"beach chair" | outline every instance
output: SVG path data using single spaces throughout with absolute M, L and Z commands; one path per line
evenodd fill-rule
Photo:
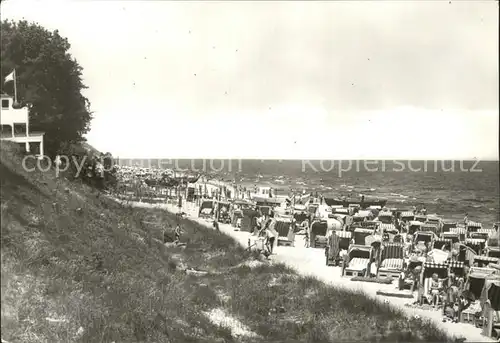
M 413 237 L 413 244 L 414 242 L 413 249 L 414 249 L 418 243 L 418 242 L 422 242 L 425 244 L 432 243 L 436 239 L 436 235 L 433 232 L 429 231 L 416 231 Z
M 425 224 L 423 222 L 414 220 L 409 222 L 408 221 L 407 229 L 407 233 L 412 235 L 419 231 L 421 231 L 421 227 Z
M 330 235 L 328 238 L 328 244 L 325 248 L 326 265 L 328 266 L 335 265 L 333 266 L 342 265 L 343 261 L 341 257 L 341 251 L 343 250 L 348 251 L 352 233 L 349 231 L 335 231 L 335 235 Z
M 492 268 L 482 267 L 471 267 L 468 275 L 466 283 L 465 288 L 468 291 L 474 296 L 476 300 L 481 300 L 483 308 L 468 310 L 463 311 L 460 320 L 462 322 L 468 323 L 477 324 L 476 318 L 475 316 L 478 310 L 482 310 L 484 318 L 484 303 L 487 298 L 487 295 L 483 293 L 485 284 L 489 280 L 500 281 L 500 275 L 496 274 L 496 270 Z M 480 325 L 484 324 L 483 320 Z
M 457 222 L 453 221 L 448 221 L 444 220 L 442 223 L 442 229 L 443 233 L 448 232 L 453 228 L 456 228 L 457 226 Z
M 235 228 L 237 229 L 241 228 L 242 222 L 243 214 L 242 210 L 234 210 L 231 217 L 231 225 Z
M 449 273 L 449 269 L 447 264 L 436 263 L 432 262 L 424 262 L 421 275 L 420 282 L 422 286 L 421 289 L 421 293 L 418 298 L 420 302 L 420 304 L 429 303 L 429 299 L 431 298 L 430 287 L 432 276 L 435 272 L 437 274 L 440 281 L 441 281 L 447 278 Z
M 426 215 L 416 214 L 414 218 L 415 221 L 419 221 L 420 222 L 425 223 L 427 219 L 427 216 Z
M 486 279 L 483 288 L 481 296 L 483 304 L 483 317 L 482 328 L 483 326 L 482 334 L 487 337 L 496 338 L 500 338 L 500 319 L 498 316 L 500 309 L 500 275 L 496 278 Z
M 443 232 L 441 236 L 442 236 L 443 239 L 447 239 L 452 241 L 451 242 L 452 244 L 457 243 L 460 241 L 460 237 L 458 233 L 452 232 Z
M 425 223 L 427 225 L 429 225 L 436 226 L 438 231 L 435 232 L 437 235 L 439 230 L 440 233 L 442 230 L 442 222 L 443 224 L 442 218 L 441 218 L 436 215 L 427 215 L 427 217 Z
M 496 232 L 496 230 L 492 228 L 481 228 L 477 230 L 478 235 L 479 234 L 484 234 L 486 235 L 486 239 L 493 236 Z
M 380 223 L 381 222 L 373 221 L 365 221 L 357 224 L 361 225 L 360 226 L 360 228 L 372 230 L 375 230 L 378 226 Z
M 425 263 L 425 258 L 417 258 L 413 255 L 408 261 L 407 272 L 408 270 L 408 272 L 403 282 L 405 288 L 409 287 L 412 293 L 415 289 L 415 285 L 419 283 L 419 279 L 414 279 L 415 271 L 416 268 L 418 267 L 422 268 L 424 261 Z M 418 278 L 420 278 L 420 275 L 418 275 Z
M 442 249 L 443 247 L 443 246 L 447 245 L 450 250 L 452 245 L 452 240 L 447 238 L 436 238 L 433 242 L 433 249 Z
M 415 214 L 411 211 L 405 211 L 400 213 L 400 219 L 404 222 L 409 222 L 414 220 L 415 216 Z
M 464 227 L 457 227 L 459 226 L 450 228 L 450 232 L 457 233 L 459 236 L 459 240 L 462 242 L 464 242 L 467 236 L 467 229 Z
M 281 219 L 276 219 L 274 229 L 278 233 L 277 242 L 278 247 L 282 245 L 285 246 L 294 246 L 295 237 L 295 233 L 291 222 L 291 218 L 289 219 L 279 218 Z
M 214 214 L 215 205 L 213 200 L 202 200 L 201 204 L 200 204 L 198 216 L 201 218 L 208 219 L 212 218 Z
M 470 266 L 473 265 L 473 264 L 474 259 L 477 254 L 474 250 L 462 243 L 458 243 L 459 252 L 457 260 L 465 263 Z
M 365 238 L 370 235 L 373 235 L 374 231 L 373 229 L 357 228 L 356 228 L 353 233 L 354 243 L 356 245 L 365 245 Z
M 240 226 L 241 231 L 252 232 L 257 224 L 257 219 L 259 215 L 259 214 L 256 210 L 252 209 L 243 209 L 242 212 L 243 216 L 241 219 L 241 228 Z
M 398 234 L 394 235 L 394 236 L 392 240 L 395 243 L 402 243 L 400 244 L 404 243 L 404 239 L 402 235 L 401 234 Z
M 441 233 L 441 229 L 439 225 L 437 224 L 429 223 L 425 222 L 420 229 L 420 231 L 425 231 L 432 232 L 436 235 L 439 236 Z
M 326 237 L 328 229 L 328 222 L 325 220 L 314 220 L 309 229 L 309 233 L 310 245 L 311 248 L 322 248 L 326 247 L 327 243 L 327 239 Z
M 476 232 L 480 229 L 482 229 L 482 224 L 478 222 L 469 221 L 466 226 L 467 231 L 470 232 Z
M 486 256 L 495 258 L 499 258 L 500 260 L 500 247 L 487 247 L 486 250 Z
M 392 241 L 393 241 L 395 235 L 399 234 L 399 232 L 396 228 L 394 224 L 390 223 L 390 224 L 381 223 L 380 225 L 379 223 L 378 229 L 379 229 L 381 234 L 387 233 L 389 236 L 389 240 Z
M 489 233 L 487 232 L 470 232 L 469 235 L 468 239 L 479 239 L 484 240 L 485 243 L 487 241 L 489 237 Z
M 465 245 L 469 247 L 474 250 L 477 254 L 481 254 L 485 246 L 487 240 L 475 238 L 467 238 L 465 241 Z
M 342 276 L 350 276 L 354 277 L 358 276 L 363 277 L 368 275 L 370 270 L 370 263 L 372 256 L 372 247 L 363 245 L 350 245 L 347 255 L 347 259 L 343 265 Z
M 477 264 L 477 267 L 483 268 L 481 267 L 486 267 L 490 264 L 498 264 L 500 260 L 500 258 L 493 257 L 482 255 L 476 255 L 473 260 L 473 264 Z
M 377 272 L 377 277 L 384 278 L 390 277 L 394 279 L 397 279 L 403 271 L 404 261 L 404 245 L 400 243 L 383 243 L 379 257 Z
M 378 217 L 377 216 L 378 221 L 384 224 L 392 224 L 393 218 L 393 213 L 389 211 L 381 211 L 383 212 L 379 212 Z
M 449 272 L 454 274 L 458 277 L 466 277 L 465 273 L 464 275 L 465 269 L 465 263 L 460 261 L 456 261 L 448 260 L 444 263 L 448 266 L 449 270 Z
M 459 322 L 464 323 L 470 324 L 474 326 L 476 325 L 476 312 L 481 309 L 478 307 L 477 302 L 470 304 L 470 307 L 464 310 L 460 313 L 460 317 Z

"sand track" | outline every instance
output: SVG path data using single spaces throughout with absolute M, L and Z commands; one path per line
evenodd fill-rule
M 409 317 L 417 315 L 423 318 L 428 318 L 434 322 L 441 328 L 450 334 L 459 337 L 464 337 L 469 342 L 495 342 L 493 340 L 481 335 L 481 329 L 475 327 L 469 324 L 442 322 L 442 311 L 433 311 L 404 307 L 406 303 L 412 302 L 415 300 L 383 296 L 375 294 L 378 290 L 387 291 L 392 291 L 396 289 L 395 283 L 388 285 L 364 282 L 352 282 L 349 278 L 341 276 L 341 267 L 329 267 L 325 265 L 324 249 L 303 248 L 303 236 L 297 236 L 295 247 L 277 247 L 274 255 L 270 257 L 274 261 L 283 263 L 297 271 L 300 274 L 306 276 L 313 276 L 330 285 L 361 291 L 371 297 L 381 300 L 387 299 L 392 305 L 405 311 Z M 249 233 L 247 232 L 235 231 L 231 225 L 221 223 L 219 226 L 221 231 L 233 237 L 241 244 L 246 247 L 248 243 Z M 191 204 L 185 204 L 183 211 L 187 214 L 189 219 L 211 228 L 213 222 L 198 218 L 198 209 Z M 129 204 L 136 207 L 165 209 L 173 213 L 177 213 L 178 209 L 175 205 L 163 205 L 134 202 Z

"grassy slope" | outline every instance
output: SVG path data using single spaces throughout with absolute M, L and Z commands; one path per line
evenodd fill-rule
M 328 287 L 315 279 L 299 277 L 292 271 L 281 265 L 264 265 L 251 269 L 241 263 L 254 257 L 243 250 L 232 238 L 202 227 L 190 221 L 185 221 L 187 249 L 167 248 L 155 240 L 161 238 L 160 227 L 173 224 L 174 217 L 164 211 L 126 208 L 113 202 L 82 185 L 54 178 L 54 173 L 22 172 L 20 158 L 13 147 L 3 144 L 0 168 L 2 184 L 1 208 L 2 302 L 2 338 L 10 342 L 230 342 L 236 341 L 283 342 L 384 341 L 451 341 L 431 324 L 416 319 L 408 320 L 400 313 L 362 295 Z M 260 337 L 234 339 L 227 328 L 214 325 L 201 313 L 219 307 L 238 318 Z M 187 275 L 177 267 L 181 264 L 213 272 L 204 276 Z M 46 318 L 66 318 L 68 322 L 50 323 Z

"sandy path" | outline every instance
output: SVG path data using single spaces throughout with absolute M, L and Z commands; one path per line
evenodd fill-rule
M 469 324 L 442 322 L 442 311 L 433 311 L 409 308 L 403 305 L 409 302 L 413 302 L 413 299 L 408 299 L 389 297 L 384 297 L 376 294 L 377 290 L 393 291 L 397 287 L 393 284 L 389 285 L 361 282 L 352 282 L 349 278 L 341 276 L 341 267 L 329 267 L 325 265 L 324 249 L 303 248 L 303 236 L 297 236 L 295 247 L 286 247 L 280 246 L 275 249 L 275 254 L 271 257 L 273 261 L 281 262 L 294 269 L 302 275 L 313 276 L 323 281 L 328 284 L 362 291 L 369 296 L 382 300 L 386 299 L 393 305 L 404 310 L 410 316 L 418 315 L 423 318 L 427 318 L 433 321 L 440 327 L 452 335 L 459 337 L 464 337 L 469 342 L 495 342 L 493 340 L 481 335 L 481 329 L 473 326 Z M 247 247 L 250 234 L 247 232 L 235 231 L 231 225 L 221 223 L 219 226 L 221 231 L 233 237 L 244 246 Z M 183 211 L 187 213 L 189 218 L 205 226 L 212 227 L 212 221 L 208 221 L 204 219 L 198 218 L 197 208 L 190 203 L 184 205 Z M 160 205 L 156 204 L 140 203 L 136 202 L 133 206 L 148 208 L 162 208 L 174 213 L 178 211 L 176 206 L 168 204 L 164 204 Z

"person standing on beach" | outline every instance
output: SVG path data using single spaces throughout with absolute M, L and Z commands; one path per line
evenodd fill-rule
M 467 227 L 469 221 L 468 218 L 468 213 L 465 213 L 464 222 L 464 226 Z
M 179 195 L 178 202 L 178 209 L 180 213 L 182 209 L 182 195 Z
M 274 229 L 270 227 L 271 223 L 271 220 L 268 220 L 265 226 L 265 230 L 267 239 L 267 243 L 270 254 L 272 255 L 273 253 L 274 246 L 276 237 Z
M 180 242 L 180 238 L 181 236 L 182 230 L 179 223 L 178 225 L 177 223 L 177 225 L 174 232 L 175 240 L 176 243 L 179 243 Z
M 310 243 L 309 232 L 308 228 L 305 229 L 304 238 L 304 246 L 305 248 L 309 248 L 310 247 Z

